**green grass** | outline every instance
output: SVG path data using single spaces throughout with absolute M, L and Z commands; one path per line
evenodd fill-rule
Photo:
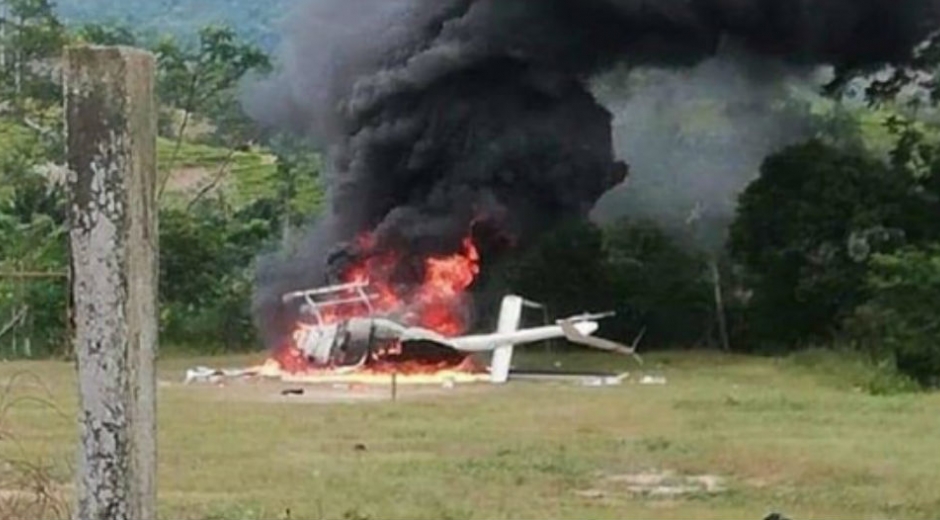
M 271 180 L 276 171 L 276 165 L 274 157 L 260 150 L 233 151 L 226 148 L 188 142 L 184 141 L 177 152 L 175 140 L 160 138 L 158 142 L 158 162 L 162 175 L 166 175 L 166 168 L 172 168 L 173 172 L 168 188 L 169 201 L 189 200 L 193 193 L 208 183 L 222 172 L 224 179 L 220 186 L 226 196 L 235 207 L 240 207 L 261 198 L 274 197 L 277 184 Z
M 835 347 L 826 349 L 820 348 L 810 349 L 790 355 L 789 360 L 795 368 L 813 373 L 823 382 L 840 389 L 866 392 L 873 395 L 887 395 L 914 392 L 919 391 L 919 385 L 912 379 L 898 372 L 891 360 L 884 360 L 876 363 L 869 357 L 848 348 Z
M 402 401 L 347 404 L 310 404 L 269 399 L 259 388 L 160 386 L 159 508 L 163 518 L 277 519 L 291 511 L 291 518 L 697 518 L 758 519 L 775 510 L 796 518 L 936 518 L 940 513 L 940 439 L 940 395 L 921 393 L 874 396 L 847 385 L 833 384 L 833 375 L 806 362 L 689 353 L 651 356 L 642 372 L 666 375 L 666 386 L 625 385 L 611 388 L 583 388 L 564 384 L 522 383 Z M 76 441 L 74 378 L 70 363 L 41 362 L 0 364 L 0 382 L 26 370 L 43 380 L 63 416 L 36 402 L 26 400 L 6 411 L 1 426 L 19 441 L 0 441 L 0 457 L 50 462 L 57 478 L 66 480 Z M 712 474 L 727 478 L 728 492 L 715 495 L 698 494 L 671 500 L 634 497 L 602 477 L 648 470 L 670 470 L 683 474 Z M 588 368 L 630 362 L 604 356 L 529 355 L 527 365 L 560 363 L 567 368 Z M 247 357 L 204 359 L 169 358 L 160 363 L 160 378 L 178 382 L 184 368 L 197 364 L 234 365 L 250 362 Z M 24 380 L 13 387 L 14 395 L 42 395 L 41 387 Z M 603 496 L 587 499 L 577 491 L 600 490 Z
M 39 143 L 34 132 L 14 121 L 0 117 L 0 202 L 7 200 L 13 193 L 13 183 L 8 180 L 6 176 L 32 163 L 40 151 Z
M 176 151 L 177 144 L 175 140 L 160 138 L 158 142 L 158 162 L 161 176 L 166 175 L 168 169 L 173 169 L 167 188 L 165 203 L 184 205 L 198 192 L 217 177 L 223 178 L 218 185 L 221 192 L 232 206 L 237 209 L 262 199 L 276 199 L 282 182 L 277 179 L 277 158 L 265 149 L 255 148 L 245 151 L 234 151 L 224 148 L 184 141 Z M 323 188 L 315 177 L 300 176 L 295 187 L 297 191 L 293 198 L 293 203 L 301 213 L 307 213 L 320 206 L 323 198 Z

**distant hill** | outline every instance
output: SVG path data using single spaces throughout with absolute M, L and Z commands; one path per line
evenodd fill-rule
M 57 11 L 65 22 L 73 25 L 87 23 L 114 23 L 126 26 L 138 32 L 153 36 L 169 33 L 183 39 L 192 37 L 200 27 L 210 24 L 226 24 L 236 29 L 240 35 L 260 45 L 270 52 L 275 48 L 279 40 L 279 23 L 285 13 L 302 0 L 57 0 Z

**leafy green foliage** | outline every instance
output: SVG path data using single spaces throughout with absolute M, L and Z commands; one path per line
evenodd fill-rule
M 268 56 L 256 46 L 239 41 L 236 34 L 231 28 L 223 26 L 206 26 L 199 31 L 198 45 L 189 48 L 172 38 L 165 38 L 153 49 L 157 56 L 159 69 L 157 89 L 162 102 L 190 113 L 206 117 L 220 128 L 223 135 L 238 137 L 238 143 L 247 140 L 250 134 L 248 122 L 238 103 L 236 89 L 239 80 L 251 71 L 265 72 L 271 68 Z
M 193 197 L 192 190 L 179 194 L 187 203 L 178 204 L 175 197 L 168 198 L 161 213 L 161 288 L 162 330 L 165 338 L 172 343 L 199 345 L 201 351 L 218 346 L 230 350 L 254 346 L 254 334 L 249 308 L 253 278 L 253 261 L 256 255 L 276 239 L 285 225 L 289 228 L 304 221 L 318 210 L 322 191 L 318 181 L 319 157 L 297 145 L 283 141 L 276 141 L 276 155 L 257 151 L 233 151 L 206 145 L 183 143 L 180 149 L 178 166 L 203 169 L 214 174 L 229 169 L 232 182 L 220 184 L 217 196 Z M 162 139 L 159 154 L 161 164 L 174 151 L 174 144 Z
M 931 245 L 920 248 L 908 248 L 891 255 L 876 255 L 872 260 L 872 269 L 868 282 L 873 296 L 866 304 L 860 307 L 848 321 L 848 330 L 856 345 L 880 358 L 893 360 L 900 371 L 911 376 L 922 384 L 936 386 L 940 383 L 940 245 Z
M 200 30 L 198 42 L 194 47 L 181 45 L 171 37 L 163 38 L 154 48 L 158 61 L 157 92 L 164 106 L 161 116 L 161 132 L 176 139 L 172 155 L 162 163 L 164 169 L 157 196 L 162 198 L 174 172 L 189 128 L 199 119 L 207 121 L 214 129 L 208 133 L 210 143 L 233 149 L 246 148 L 255 138 L 255 131 L 237 99 L 237 84 L 249 72 L 264 72 L 270 69 L 269 58 L 257 47 L 239 41 L 231 28 L 223 26 L 207 26 Z M 173 116 L 176 110 L 183 114 L 178 126 Z M 219 172 L 219 177 L 226 172 L 227 163 Z M 231 152 L 226 162 L 234 156 Z
M 649 340 L 655 344 L 677 345 L 698 343 L 710 329 L 715 317 L 710 283 L 707 277 L 707 262 L 703 256 L 688 251 L 651 223 L 623 221 L 605 229 L 607 258 L 606 270 L 612 297 L 621 318 L 618 324 L 619 334 L 625 338 L 631 330 L 647 329 Z
M 63 193 L 57 185 L 51 184 L 36 165 L 43 157 L 45 151 L 39 138 L 33 131 L 10 121 L 0 119 L 0 273 L 41 272 L 64 272 L 67 242 L 64 228 Z M 39 355 L 55 352 L 62 347 L 65 329 L 65 279 L 53 278 L 39 279 L 26 283 L 22 278 L 0 277 L 0 330 L 7 329 L 8 334 L 0 339 L 0 348 L 9 356 L 14 336 L 27 337 L 33 353 Z M 18 317 L 22 320 L 14 331 L 6 326 L 17 321 Z
M 921 201 L 912 195 L 913 185 L 907 177 L 896 174 L 880 162 L 814 141 L 785 150 L 769 158 L 763 166 L 761 177 L 749 187 L 741 197 L 737 220 L 732 227 L 730 250 L 744 268 L 755 297 L 751 306 L 751 325 L 760 339 L 792 344 L 806 339 L 828 337 L 836 325 L 868 297 L 865 283 L 868 257 L 877 252 L 888 252 L 903 242 L 925 234 L 930 221 L 920 209 Z
M 650 223 L 622 221 L 603 229 L 586 222 L 571 222 L 549 234 L 522 257 L 507 268 L 506 283 L 510 289 L 548 306 L 552 315 L 571 315 L 589 311 L 614 310 L 618 315 L 604 324 L 606 332 L 623 340 L 632 340 L 643 328 L 647 331 L 645 345 L 673 345 L 696 343 L 707 333 L 714 314 L 704 259 L 686 252 L 666 234 Z
M 89 23 L 81 26 L 76 32 L 76 36 L 79 41 L 91 44 L 112 46 L 116 45 L 131 46 L 135 46 L 138 42 L 138 38 L 134 31 L 123 25 L 111 25 L 96 23 Z
M 933 244 L 940 232 L 935 220 L 940 211 L 936 171 L 933 139 L 918 125 L 906 123 L 890 130 L 899 136 L 889 164 L 815 142 L 792 148 L 768 159 L 761 176 L 742 196 L 738 219 L 732 229 L 731 249 L 743 267 L 755 296 L 748 307 L 748 323 L 759 339 L 790 346 L 821 339 L 848 342 L 880 366 L 888 365 L 924 385 L 940 382 L 940 319 L 936 319 L 940 305 L 940 250 Z M 890 378 L 880 378 L 886 392 L 891 390 Z M 890 119 L 888 125 L 903 124 Z
M 587 222 L 576 221 L 564 225 L 554 232 L 547 235 L 519 260 L 508 267 L 507 276 L 510 285 L 516 292 L 548 306 L 553 314 L 561 315 L 584 312 L 596 308 L 598 302 L 607 300 L 609 293 L 606 288 L 604 238 L 601 230 Z
M 937 108 L 940 101 L 940 35 L 934 34 L 915 50 L 914 60 L 895 65 L 886 70 L 840 70 L 829 91 L 839 97 L 853 90 L 862 90 L 869 109 L 867 118 L 878 114 L 884 138 L 880 141 L 890 144 L 884 152 L 890 167 L 879 174 L 907 187 L 908 197 L 894 200 L 894 206 L 884 200 L 880 210 L 903 214 L 905 222 L 900 225 L 907 246 L 901 249 L 891 247 L 879 251 L 858 240 L 854 244 L 867 262 L 855 266 L 855 282 L 859 282 L 862 299 L 854 299 L 841 307 L 849 310 L 844 321 L 845 339 L 882 364 L 887 363 L 923 384 L 936 384 L 940 378 L 940 358 L 936 346 L 936 275 L 937 241 L 940 229 L 935 223 L 940 211 L 940 131 Z M 825 199 L 814 202 L 820 207 L 832 206 Z
M 173 132 L 174 140 L 161 138 L 158 144 L 158 164 L 163 174 L 182 172 L 190 176 L 169 189 L 177 191 L 161 209 L 161 327 L 167 341 L 233 348 L 254 344 L 249 309 L 254 257 L 279 233 L 282 221 L 289 228 L 317 210 L 322 191 L 318 183 L 319 157 L 302 147 L 279 144 L 277 153 L 256 145 L 247 145 L 248 126 L 234 95 L 239 81 L 248 71 L 267 69 L 268 57 L 255 46 L 241 42 L 229 27 L 206 26 L 192 45 L 165 38 L 154 47 L 159 57 L 158 88 L 165 112 L 180 111 L 185 114 L 183 127 Z M 8 0 L 3 41 L 7 67 L 0 71 L 0 87 L 16 95 L 15 104 L 0 103 L 0 273 L 64 273 L 67 260 L 67 240 L 61 167 L 61 125 L 46 126 L 47 121 L 62 120 L 58 92 L 47 97 L 39 87 L 46 60 L 60 55 L 66 36 L 49 4 L 41 0 Z M 66 286 L 64 278 L 27 278 L 0 276 L 0 330 L 13 331 L 1 340 L 30 338 L 33 355 L 43 355 L 61 347 L 65 330 Z M 149 40 L 122 26 L 91 24 L 78 28 L 71 37 L 89 44 L 124 45 Z M 210 128 L 204 144 L 192 142 L 194 132 L 186 132 L 186 122 Z
M 62 98 L 54 78 L 54 69 L 51 65 L 50 59 L 57 58 L 66 39 L 66 31 L 56 16 L 51 2 L 47 0 L 4 0 L 6 9 L 4 15 L 0 20 L 3 29 L 0 33 L 4 40 L 0 45 L 0 52 L 4 52 L 3 66 L 0 70 L 0 99 L 11 100 L 17 107 L 27 98 L 45 103 L 56 103 Z
M 160 238 L 161 242 L 161 261 L 160 294 L 163 332 L 168 340 L 179 343 L 198 342 L 207 345 L 222 344 L 230 348 L 251 346 L 253 337 L 248 304 L 251 292 L 251 266 L 255 255 L 261 250 L 271 231 L 269 223 L 245 213 L 227 214 L 217 201 L 206 200 L 187 210 L 168 209 L 161 212 Z

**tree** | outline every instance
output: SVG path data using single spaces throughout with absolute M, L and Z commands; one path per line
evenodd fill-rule
M 138 39 L 135 33 L 127 27 L 122 25 L 114 25 L 94 23 L 90 23 L 81 26 L 76 33 L 77 38 L 81 41 L 93 44 L 100 45 L 114 46 L 118 45 L 127 46 L 134 46 L 138 45 Z
M 220 26 L 206 26 L 199 31 L 198 44 L 193 48 L 185 47 L 172 37 L 166 37 L 155 46 L 160 68 L 158 90 L 162 102 L 190 112 L 207 111 L 216 95 L 233 88 L 246 73 L 253 70 L 267 71 L 271 63 L 265 53 L 253 45 L 240 42 L 231 28 Z
M 624 338 L 645 327 L 648 344 L 669 346 L 698 344 L 712 328 L 712 293 L 709 286 L 706 256 L 692 251 L 682 246 L 664 230 L 651 222 L 623 220 L 605 228 L 606 271 L 608 283 L 619 317 L 616 321 L 616 333 Z
M 751 325 L 760 339 L 788 344 L 815 338 L 828 338 L 842 320 L 867 299 L 867 262 L 874 253 L 891 251 L 903 243 L 922 238 L 933 224 L 923 202 L 917 195 L 911 177 L 894 171 L 882 162 L 858 154 L 845 152 L 816 140 L 784 150 L 768 158 L 762 168 L 761 175 L 741 196 L 736 220 L 732 226 L 730 246 L 734 259 L 743 266 L 754 296 L 751 306 Z
M 837 98 L 846 96 L 849 92 L 858 91 L 870 107 L 893 110 L 893 114 L 885 120 L 885 125 L 896 141 L 891 153 L 893 167 L 906 170 L 916 177 L 925 176 L 931 166 L 940 160 L 940 141 L 937 137 L 938 112 L 937 107 L 940 99 L 940 33 L 936 32 L 915 48 L 911 59 L 888 66 L 886 70 L 853 69 L 839 71 L 827 92 Z
M 609 301 L 606 289 L 606 256 L 604 252 L 604 239 L 602 231 L 588 222 L 574 221 L 562 225 L 555 231 L 545 236 L 518 260 L 508 267 L 507 277 L 513 290 L 531 299 L 547 305 L 553 314 L 561 315 L 579 313 L 594 309 L 603 302 Z
M 561 316 L 593 311 L 616 311 L 616 316 L 605 323 L 605 329 L 613 337 L 629 342 L 645 329 L 645 345 L 661 346 L 688 345 L 698 342 L 708 331 L 712 319 L 711 297 L 704 258 L 686 251 L 665 232 L 651 223 L 624 220 L 602 228 L 583 221 L 568 222 L 545 236 L 523 255 L 506 266 L 503 283 L 512 291 L 546 305 L 551 315 Z
M 160 218 L 160 279 L 161 325 L 166 340 L 181 343 L 200 343 L 205 347 L 223 344 L 229 348 L 251 346 L 253 332 L 248 312 L 251 289 L 251 269 L 254 258 L 271 236 L 272 230 L 269 222 L 255 217 L 252 207 L 229 215 L 223 204 L 216 200 L 205 199 L 188 209 L 163 209 Z
M 32 89 L 25 89 L 6 107 L 10 113 L 0 116 L 0 272 L 9 273 L 33 272 L 60 273 L 65 269 L 66 236 L 64 226 L 64 192 L 54 176 L 55 168 L 45 168 L 55 157 L 56 133 L 54 139 L 39 124 L 41 114 L 36 114 L 36 104 L 26 97 Z M 12 337 L 14 345 L 27 346 L 26 353 L 34 356 L 58 352 L 63 343 L 65 328 L 65 279 L 53 276 L 26 280 L 14 276 L 0 279 L 0 331 L 5 331 L 4 342 Z M 17 70 L 11 66 L 6 71 Z
M 22 109 L 22 105 L 26 99 L 36 100 L 48 105 L 61 103 L 61 95 L 54 74 L 53 60 L 57 59 L 66 38 L 66 31 L 56 16 L 51 2 L 47 0 L 3 0 L 0 4 L 0 99 L 9 100 L 15 109 Z
M 174 38 L 164 38 L 154 49 L 158 57 L 159 68 L 157 90 L 162 103 L 183 111 L 182 120 L 176 132 L 177 145 L 173 157 L 177 156 L 193 116 L 202 116 L 216 124 L 216 133 L 230 148 L 238 147 L 251 140 L 252 126 L 238 104 L 236 88 L 240 79 L 251 71 L 267 71 L 270 67 L 269 57 L 254 45 L 239 42 L 233 30 L 227 27 L 209 26 L 199 31 L 199 43 L 194 50 L 181 46 Z M 173 159 L 166 168 L 167 175 L 161 180 L 159 190 L 162 194 L 173 168 Z

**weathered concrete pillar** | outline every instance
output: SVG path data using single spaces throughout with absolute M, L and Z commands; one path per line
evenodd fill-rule
M 155 516 L 155 388 L 154 359 L 157 342 L 157 213 L 155 205 L 156 167 L 156 108 L 154 97 L 154 60 L 150 54 L 132 49 L 112 47 L 75 47 L 66 49 L 64 70 L 69 194 L 71 263 L 74 306 L 74 344 L 78 366 L 81 438 L 78 470 L 76 520 L 153 520 Z

